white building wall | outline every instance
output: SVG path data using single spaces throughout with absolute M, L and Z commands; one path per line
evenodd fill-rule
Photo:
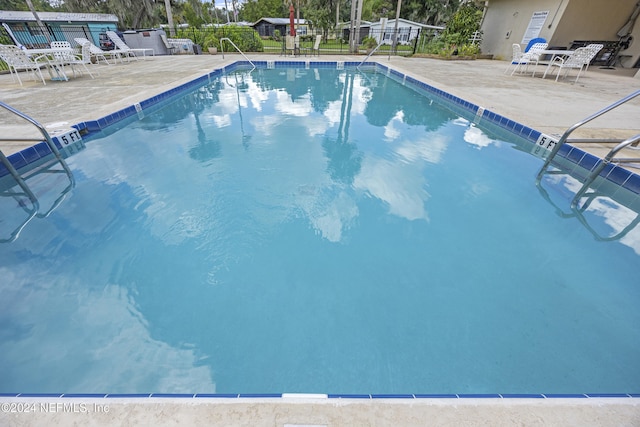
M 549 12 L 540 32 L 539 36 L 548 40 L 551 46 L 570 47 L 573 40 L 605 40 L 614 41 L 618 40 L 617 32 L 626 22 L 639 0 L 488 0 L 486 14 L 482 24 L 483 38 L 481 48 L 483 53 L 492 55 L 496 59 L 508 60 L 512 57 L 512 43 L 521 43 L 534 12 L 543 11 Z M 637 62 L 640 55 L 640 20 L 639 18 L 632 33 L 635 41 L 629 48 L 621 53 L 629 56 L 625 58 L 623 64 L 627 67 L 631 67 Z

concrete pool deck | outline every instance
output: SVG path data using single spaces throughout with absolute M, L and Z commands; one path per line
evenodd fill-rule
M 0 426 L 69 426 L 73 425 L 92 426 L 182 426 L 321 427 L 434 426 L 450 427 L 469 426 L 505 427 L 516 426 L 640 426 L 640 398 L 614 399 L 605 398 L 583 399 L 444 399 L 319 399 L 296 397 L 277 399 L 191 399 L 187 398 L 109 399 L 0 399 L 3 405 L 8 404 L 7 411 L 0 411 Z
M 291 398 L 190 399 L 158 398 L 132 399 L 83 399 L 0 397 L 0 403 L 11 405 L 0 411 L 0 425 L 226 425 L 276 426 L 293 425 L 360 426 L 414 425 L 471 426 L 549 425 L 554 426 L 640 426 L 640 398 L 468 399 L 318 399 L 301 397 Z M 576 122 L 640 88 L 640 79 L 632 77 L 635 70 L 603 70 L 593 67 L 575 84 L 522 76 L 504 75 L 505 62 L 484 60 L 472 61 L 446 61 L 380 56 L 375 60 L 461 98 L 547 134 L 560 134 Z M 100 72 L 93 80 L 87 75 L 65 82 L 36 82 L 25 79 L 23 88 L 7 74 L 0 75 L 0 100 L 36 119 L 50 129 L 69 126 L 79 122 L 97 119 L 243 58 L 237 54 L 226 54 L 223 59 L 221 55 L 175 56 L 151 57 L 133 63 L 94 67 Z M 578 136 L 585 137 L 623 138 L 640 133 L 640 99 L 635 99 L 585 128 Z M 0 112 L 0 131 L 2 135 L 39 136 L 31 127 L 25 126 L 6 112 Z M 254 60 L 313 60 L 313 58 L 286 58 L 273 55 L 249 55 Z M 3 145 L 2 150 L 8 155 L 30 145 L 20 141 Z M 363 57 L 323 56 L 318 59 L 324 61 L 361 61 Z M 20 409 L 19 403 L 37 403 L 37 412 L 11 412 L 11 408 Z M 86 413 L 78 406 L 59 409 L 58 403 L 85 404 Z

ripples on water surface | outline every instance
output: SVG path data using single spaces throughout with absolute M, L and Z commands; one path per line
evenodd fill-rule
M 598 241 L 576 218 L 562 218 L 535 188 L 534 179 L 541 162 L 516 138 L 503 139 L 383 75 L 321 69 L 278 69 L 230 74 L 119 130 L 93 138 L 68 161 L 77 179 L 76 187 L 48 218 L 32 220 L 14 243 L 0 245 L 0 392 L 134 392 L 247 393 L 292 392 L 371 393 L 549 393 L 638 392 L 640 350 L 639 231 L 635 228 L 613 242 Z M 622 230 L 638 213 L 607 198 L 597 198 L 585 214 L 599 232 L 610 236 Z M 567 204 L 577 182 L 557 176 L 544 182 L 559 202 Z M 38 183 L 45 202 L 65 183 L 61 177 Z M 18 222 L 23 212 L 2 199 L 4 225 Z

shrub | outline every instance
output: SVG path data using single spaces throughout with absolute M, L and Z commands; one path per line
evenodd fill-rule
M 376 39 L 372 37 L 369 36 L 362 39 L 361 43 L 365 48 L 369 49 L 374 48 L 378 44 Z
M 249 28 L 232 25 L 230 26 L 226 26 L 219 29 L 220 33 L 215 34 L 220 38 L 225 37 L 230 39 L 242 52 L 263 52 L 263 45 L 262 40 L 259 35 L 255 30 Z M 229 50 L 234 48 L 230 45 L 225 47 L 225 51 L 229 49 Z
M 203 50 L 207 50 L 211 47 L 215 47 L 218 48 L 220 43 L 218 38 L 214 33 L 210 33 L 205 36 L 202 46 Z

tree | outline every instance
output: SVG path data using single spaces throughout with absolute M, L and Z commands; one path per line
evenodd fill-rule
M 0 10 L 15 11 L 25 11 L 30 10 L 28 3 L 22 0 L 0 0 Z M 52 6 L 48 1 L 44 0 L 32 0 L 32 4 L 36 11 L 55 11 L 55 7 Z
M 250 22 L 255 22 L 264 17 L 288 17 L 288 6 L 285 7 L 282 0 L 248 0 L 243 5 L 238 16 L 242 20 Z
M 164 0 L 65 0 L 62 8 L 66 11 L 71 12 L 98 13 L 107 13 L 117 15 L 121 27 L 128 28 L 138 28 L 151 27 L 156 25 L 164 20 Z
M 403 18 L 432 25 L 441 25 L 448 21 L 458 8 L 461 0 L 403 0 Z M 398 1 L 393 1 L 394 6 Z

